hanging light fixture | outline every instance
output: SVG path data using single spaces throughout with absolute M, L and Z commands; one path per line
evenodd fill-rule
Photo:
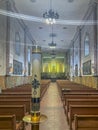
M 48 44 L 50 48 L 54 49 L 56 47 L 56 43 L 54 43 L 53 38 L 53 34 L 52 36 L 52 42 Z M 52 35 L 53 33 L 53 24 L 52 26 Z
M 52 8 L 52 0 L 50 0 L 50 10 L 45 12 L 44 14 L 43 12 L 43 18 L 47 19 L 46 20 L 46 23 L 49 24 L 55 24 L 56 23 L 56 19 L 59 19 L 59 14 L 58 13 L 53 11 Z
M 56 46 L 56 42 L 55 44 L 52 40 L 52 42 L 48 44 L 51 49 L 54 49 Z

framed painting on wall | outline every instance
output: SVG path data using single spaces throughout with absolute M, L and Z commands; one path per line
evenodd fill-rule
M 18 61 L 14 60 L 13 61 L 13 74 L 18 75 L 22 75 L 22 63 Z
M 83 75 L 91 75 L 91 60 L 87 61 L 88 62 L 83 63 Z
M 75 67 L 75 76 L 78 76 L 78 64 L 76 64 Z

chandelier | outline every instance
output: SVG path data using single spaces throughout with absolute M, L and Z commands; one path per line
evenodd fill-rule
M 48 44 L 51 49 L 55 48 L 56 46 L 56 42 L 55 44 L 52 40 L 52 42 Z
M 51 8 L 49 11 L 44 13 L 43 15 L 43 19 L 44 17 L 46 19 L 46 23 L 49 24 L 55 24 L 56 23 L 56 19 L 60 18 L 59 17 L 59 15 L 56 11 L 55 13 Z
M 45 12 L 44 14 L 43 12 L 43 18 L 47 19 L 46 20 L 46 23 L 49 24 L 55 24 L 56 23 L 56 19 L 59 19 L 59 14 L 58 13 L 53 11 L 52 8 L 52 0 L 50 0 L 50 10 Z
M 56 47 L 56 43 L 54 43 L 53 38 L 55 36 L 51 35 L 52 37 L 52 42 L 48 44 L 50 48 L 54 49 Z M 52 35 L 53 33 L 53 24 L 52 26 Z

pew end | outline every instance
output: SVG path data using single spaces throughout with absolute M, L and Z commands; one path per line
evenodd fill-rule
M 16 121 L 16 117 L 13 113 L 13 115 L 0 115 L 0 130 L 21 130 L 22 128 L 22 122 L 17 123 Z
M 84 130 L 98 130 L 98 115 L 79 115 L 75 114 L 74 119 L 74 126 L 73 130 L 81 130 L 79 129 Z

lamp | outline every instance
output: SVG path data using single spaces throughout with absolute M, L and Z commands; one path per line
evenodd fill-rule
M 52 8 L 52 0 L 50 0 L 50 10 L 45 12 L 44 14 L 43 12 L 43 18 L 47 19 L 46 20 L 46 23 L 49 24 L 55 24 L 56 23 L 56 19 L 60 18 L 59 17 L 59 14 L 58 13 L 53 11 Z
M 56 43 L 54 43 L 53 38 L 53 34 L 52 36 L 52 42 L 48 44 L 50 48 L 54 49 L 56 47 Z M 53 33 L 53 25 L 52 27 L 52 35 Z
M 51 49 L 52 47 L 52 49 L 56 47 L 56 42 L 55 44 L 52 40 L 52 42 L 48 44 Z

